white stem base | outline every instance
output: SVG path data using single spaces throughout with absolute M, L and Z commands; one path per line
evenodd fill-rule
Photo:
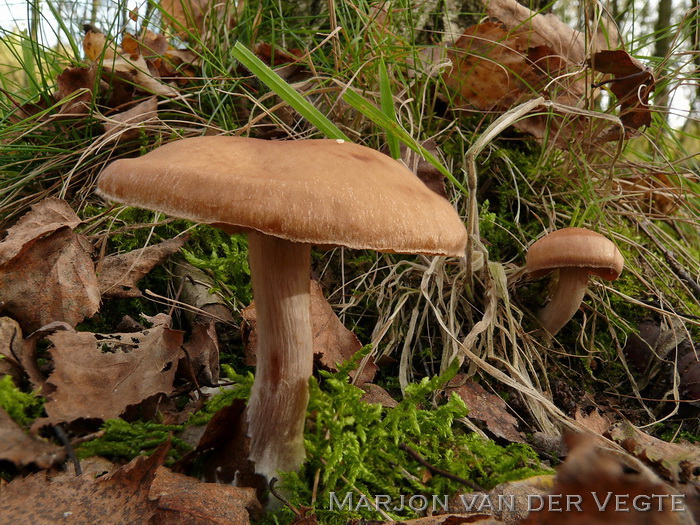
M 539 319 L 544 328 L 553 336 L 569 321 L 578 310 L 587 290 L 588 278 L 588 270 L 580 268 L 563 268 L 559 270 L 559 278 L 556 290 L 551 300 L 538 314 Z
M 308 381 L 312 373 L 313 362 L 312 335 L 310 316 L 310 245 L 296 243 L 253 232 L 249 236 L 249 258 L 256 308 L 258 344 L 257 348 L 255 377 L 247 410 L 248 433 L 250 438 L 250 458 L 256 463 L 256 472 L 265 476 L 268 480 L 278 475 L 278 471 L 297 471 L 304 459 L 303 434 L 308 397 Z

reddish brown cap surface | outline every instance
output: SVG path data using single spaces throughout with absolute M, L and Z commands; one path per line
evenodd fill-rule
M 530 247 L 527 253 L 527 270 L 534 277 L 540 277 L 556 269 L 569 267 L 588 268 L 590 273 L 608 280 L 615 280 L 621 274 L 624 264 L 623 257 L 614 243 L 602 235 L 584 228 L 564 228 L 553 232 L 541 238 Z
M 106 198 L 123 203 L 164 212 L 169 215 L 217 225 L 229 231 L 251 229 L 292 241 L 313 244 L 338 245 L 389 252 L 463 256 L 467 235 L 463 222 L 449 202 L 428 189 L 417 177 L 397 161 L 372 149 L 346 142 L 334 140 L 269 141 L 231 136 L 210 136 L 179 140 L 160 147 L 139 158 L 116 160 L 100 174 L 97 191 Z

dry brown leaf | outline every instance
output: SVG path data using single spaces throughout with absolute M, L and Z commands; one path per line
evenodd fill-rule
M 204 17 L 210 5 L 210 0 L 161 0 L 160 7 L 167 15 L 165 18 L 168 24 L 177 32 L 176 35 L 180 37 L 186 37 L 188 33 L 201 34 L 204 29 Z
M 394 408 L 399 404 L 385 389 L 378 385 L 371 383 L 365 383 L 360 387 L 365 393 L 360 400 L 369 404 L 379 404 L 386 408 Z
M 575 414 L 575 421 L 599 436 L 603 436 L 609 429 L 611 425 L 610 420 L 605 415 L 601 415 L 596 409 L 592 410 L 588 415 L 580 409 L 578 409 Z
M 188 240 L 188 236 L 181 236 L 160 243 L 126 253 L 108 256 L 103 259 L 98 276 L 100 292 L 104 298 L 130 298 L 139 297 L 143 294 L 137 287 L 137 282 L 146 275 L 156 266 L 161 264 L 180 249 Z
M 132 140 L 138 137 L 140 133 L 140 129 L 137 125 L 143 122 L 157 119 L 157 101 L 155 97 L 150 97 L 130 109 L 110 116 L 108 121 L 103 122 L 102 126 L 105 131 L 104 138 L 117 134 L 119 134 L 118 141 Z
M 677 492 L 637 460 L 625 454 L 599 448 L 589 436 L 579 435 L 568 435 L 567 440 L 569 455 L 564 463 L 557 469 L 556 482 L 551 492 L 552 497 L 536 501 L 524 525 L 601 525 L 613 523 L 623 525 L 674 525 L 695 523 L 688 512 L 672 511 L 672 495 L 679 496 Z M 639 506 L 650 503 L 650 508 L 641 511 Z M 644 499 L 636 500 L 637 509 L 633 503 L 638 495 Z M 569 512 L 564 512 L 569 501 Z
M 673 482 L 681 482 L 685 483 L 697 478 L 697 473 L 700 469 L 700 446 L 687 443 L 669 443 L 649 435 L 636 428 L 628 422 L 624 421 L 613 426 L 608 433 L 608 437 L 619 444 L 632 455 L 651 466 L 663 477 Z
M 362 346 L 356 336 L 343 325 L 335 314 L 325 298 L 319 284 L 311 280 L 311 316 L 313 336 L 313 347 L 315 361 L 324 368 L 333 371 L 338 371 L 337 365 L 346 361 L 354 355 Z M 244 320 L 243 336 L 246 347 L 247 361 L 250 365 L 254 364 L 254 357 L 257 346 L 256 319 L 254 300 L 251 305 L 242 310 L 241 314 Z M 376 373 L 377 367 L 371 359 L 360 373 L 360 377 L 354 380 L 355 384 L 359 386 L 371 380 Z
M 10 375 L 16 385 L 20 385 L 23 378 L 22 373 L 21 358 L 23 343 L 22 333 L 19 325 L 15 320 L 8 317 L 0 317 L 0 378 L 5 375 Z
M 191 464 L 196 461 L 201 467 L 202 477 L 206 482 L 231 483 L 235 481 L 238 486 L 252 487 L 260 494 L 264 494 L 268 488 L 268 481 L 262 476 L 255 473 L 255 464 L 250 460 L 249 439 L 247 435 L 246 408 L 245 400 L 235 398 L 232 403 L 216 412 L 207 425 L 194 450 L 185 455 L 176 465 L 178 470 L 188 469 Z
M 22 216 L 15 225 L 8 229 L 5 237 L 0 245 L 0 265 L 8 263 L 40 238 L 61 228 L 66 227 L 74 229 L 82 222 L 66 201 L 55 198 L 47 198 L 34 205 L 29 212 Z
M 150 497 L 158 500 L 158 508 L 150 523 L 161 525 L 180 525 L 184 524 L 211 525 L 233 524 L 242 525 L 249 523 L 251 515 L 259 518 L 262 510 L 253 489 L 221 484 L 203 483 L 197 479 L 179 474 L 161 466 L 157 470 L 155 479 L 150 489 Z
M 486 493 L 482 492 L 474 492 L 458 494 L 450 498 L 448 506 L 450 512 L 459 513 L 480 513 L 501 521 L 495 522 L 510 525 L 517 525 L 527 516 L 528 503 L 532 497 L 545 495 L 552 489 L 554 482 L 554 475 L 539 475 L 527 479 L 511 482 L 502 483 Z M 499 504 L 498 501 L 513 502 L 512 506 Z
M 57 80 L 58 91 L 54 95 L 54 100 L 59 101 L 68 98 L 61 106 L 59 110 L 59 115 L 81 116 L 88 115 L 91 110 L 91 104 L 94 94 L 96 71 L 96 67 L 72 67 L 64 69 L 62 73 L 58 75 Z M 78 91 L 79 95 L 73 95 Z
M 156 470 L 164 461 L 169 446 L 162 446 L 150 457 L 139 457 L 109 475 L 96 478 L 90 474 L 52 482 L 44 472 L 16 479 L 0 490 L 0 515 L 3 523 L 30 523 L 34 525 L 52 525 L 58 523 L 89 524 L 100 523 L 147 523 L 156 511 L 158 501 L 149 497 L 149 490 L 155 476 Z
M 508 31 L 513 31 L 520 35 L 532 37 L 532 46 L 546 45 L 555 51 L 557 55 L 566 59 L 569 63 L 582 64 L 588 55 L 585 35 L 569 26 L 553 13 L 544 14 L 533 11 L 514 0 L 483 0 L 489 16 L 500 21 Z M 617 45 L 618 39 L 613 23 L 604 29 L 596 31 L 594 41 L 590 44 L 594 51 L 608 49 Z
M 445 76 L 446 85 L 458 93 L 462 102 L 484 111 L 509 109 L 518 103 L 539 95 L 554 78 L 567 72 L 567 68 L 575 66 L 558 54 L 536 33 L 511 32 L 500 23 L 486 22 L 467 28 L 453 48 L 447 50 L 454 67 Z M 554 91 L 551 98 L 570 105 L 577 105 L 584 91 L 582 81 L 569 77 L 560 87 L 556 82 L 549 91 Z
M 445 394 L 449 395 L 454 392 L 463 400 L 469 410 L 468 417 L 472 419 L 476 419 L 484 422 L 488 430 L 497 437 L 513 442 L 524 443 L 525 441 L 517 429 L 518 425 L 517 419 L 510 414 L 504 400 L 497 395 L 489 393 L 481 386 L 467 379 L 466 374 L 458 374 L 446 384 Z
M 0 460 L 9 461 L 17 467 L 22 467 L 33 465 L 40 469 L 46 469 L 52 466 L 63 462 L 66 456 L 64 448 L 59 447 L 41 439 L 30 436 L 0 407 Z
M 31 243 L 25 244 L 25 250 L 10 262 L 0 266 L 0 300 L 3 304 L 3 310 L 19 322 L 25 332 L 31 332 L 52 321 L 64 321 L 74 326 L 85 318 L 90 317 L 97 312 L 100 302 L 98 283 L 94 271 L 94 266 L 87 250 L 92 249 L 88 242 L 65 226 L 50 235 L 42 237 Z
M 621 107 L 620 118 L 628 134 L 632 131 L 651 124 L 651 109 L 649 105 L 649 96 L 655 87 L 655 80 L 653 70 L 646 66 L 623 50 L 603 50 L 594 54 L 588 61 L 591 68 L 602 73 L 613 75 L 613 79 L 606 82 Z M 607 140 L 617 140 L 617 136 Z
M 44 394 L 47 400 L 45 409 L 49 417 L 38 422 L 39 426 L 47 423 L 68 422 L 81 418 L 98 418 L 103 420 L 118 417 L 131 405 L 135 405 L 156 394 L 171 394 L 184 332 L 169 329 L 170 318 L 162 313 L 155 317 L 154 327 L 141 332 L 104 335 L 66 331 L 55 332 L 47 337 L 54 345 L 50 350 L 54 367 L 44 386 Z
M 100 57 L 104 54 L 105 61 L 114 57 L 120 50 L 112 43 L 108 46 L 106 37 L 102 32 L 94 30 L 88 30 L 83 37 L 83 50 L 87 58 L 95 62 L 99 61 Z
M 190 337 L 184 347 L 186 354 L 180 360 L 178 367 L 179 375 L 189 378 L 193 378 L 199 386 L 217 386 L 220 372 L 219 361 L 219 345 L 214 320 L 204 323 L 197 322 L 193 324 Z

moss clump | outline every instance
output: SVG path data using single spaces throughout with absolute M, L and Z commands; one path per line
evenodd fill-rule
M 11 377 L 8 375 L 0 378 L 0 408 L 4 409 L 15 422 L 22 426 L 29 426 L 34 420 L 42 415 L 44 400 L 32 393 L 27 393 L 23 392 L 15 386 Z
M 457 372 L 456 364 L 445 374 L 408 386 L 404 399 L 394 408 L 386 409 L 377 404 L 368 404 L 360 400 L 365 392 L 349 383 L 347 369 L 333 374 L 322 372 L 320 384 L 312 381 L 309 415 L 311 422 L 306 434 L 307 462 L 303 471 L 285 476 L 284 483 L 295 506 L 311 502 L 312 481 L 319 472 L 315 512 L 322 523 L 345 523 L 350 519 L 377 519 L 382 517 L 374 508 L 356 508 L 359 494 L 365 494 L 372 503 L 376 495 L 391 498 L 392 506 L 404 496 L 444 497 L 466 489 L 462 484 L 431 473 L 401 447 L 406 445 L 417 452 L 431 465 L 488 488 L 506 481 L 521 479 L 550 471 L 541 466 L 533 450 L 524 444 L 501 447 L 490 441 L 485 441 L 461 428 L 457 419 L 467 415 L 468 409 L 456 394 L 435 405 L 428 399 Z M 342 503 L 349 492 L 354 496 L 351 509 L 330 509 L 331 497 Z M 417 516 L 412 509 L 406 508 L 393 516 L 400 519 Z M 287 523 L 292 513 L 284 509 L 276 518 Z
M 95 456 L 100 456 L 116 460 L 128 461 L 139 455 L 151 455 L 160 444 L 170 439 L 172 445 L 165 464 L 170 464 L 179 458 L 191 448 L 185 442 L 174 436 L 175 433 L 180 431 L 185 427 L 181 425 L 167 425 L 151 422 L 127 422 L 120 419 L 106 420 L 100 429 L 105 432 L 101 437 L 81 444 L 76 448 L 76 453 L 79 459 Z

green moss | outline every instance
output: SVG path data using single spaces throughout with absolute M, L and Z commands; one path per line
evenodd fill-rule
M 42 415 L 44 400 L 32 393 L 27 393 L 23 392 L 15 386 L 11 376 L 7 375 L 0 378 L 0 405 L 16 423 L 25 427 L 30 425 L 34 420 Z
M 466 416 L 468 409 L 456 394 L 434 405 L 430 400 L 438 389 L 456 373 L 457 367 L 453 366 L 443 375 L 424 379 L 419 383 L 408 386 L 405 397 L 395 408 L 387 409 L 360 401 L 365 392 L 349 383 L 346 369 L 334 374 L 322 372 L 320 383 L 312 381 L 309 414 L 311 423 L 306 432 L 307 461 L 302 472 L 284 476 L 284 485 L 292 495 L 290 500 L 296 506 L 310 503 L 316 474 L 320 473 L 316 494 L 316 513 L 321 523 L 344 523 L 353 518 L 377 519 L 381 517 L 374 509 L 362 508 L 356 509 L 358 500 L 353 500 L 353 509 L 330 509 L 331 496 L 342 502 L 349 492 L 358 497 L 358 490 L 372 499 L 377 495 L 387 495 L 394 503 L 414 495 L 439 498 L 466 490 L 464 486 L 439 475 L 427 476 L 427 469 L 401 448 L 404 444 L 417 452 L 431 465 L 488 488 L 505 481 L 520 479 L 550 471 L 541 466 L 534 451 L 528 446 L 515 444 L 505 448 L 465 431 L 456 419 Z M 292 517 L 290 511 L 284 509 L 276 519 L 285 524 Z M 416 513 L 407 508 L 394 514 L 398 518 L 414 517 Z
M 151 455 L 160 444 L 170 439 L 172 446 L 169 452 L 166 464 L 170 464 L 180 458 L 182 454 L 190 449 L 188 445 L 174 435 L 183 429 L 183 425 L 166 425 L 158 423 L 137 421 L 129 422 L 119 419 L 104 421 L 101 429 L 104 433 L 101 437 L 81 444 L 76 449 L 76 453 L 79 459 L 94 456 L 100 456 L 115 460 L 128 461 L 139 455 Z

